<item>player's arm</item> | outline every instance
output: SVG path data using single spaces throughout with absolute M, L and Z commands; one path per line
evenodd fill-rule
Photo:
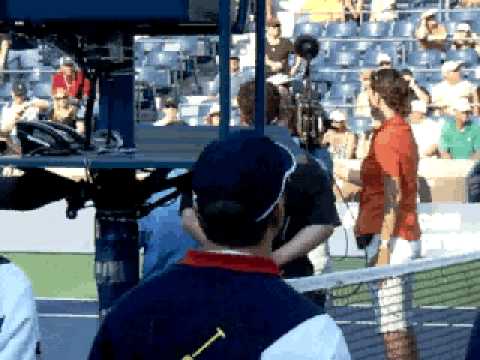
M 276 263 L 281 266 L 297 258 L 305 256 L 311 251 L 324 242 L 333 234 L 334 229 L 334 225 L 309 225 L 300 230 L 292 239 L 275 251 L 273 253 L 273 258 Z
M 400 207 L 400 203 L 402 195 L 401 190 L 401 183 L 400 178 L 385 174 L 384 179 L 384 213 L 380 236 L 380 240 L 381 242 L 379 251 L 376 258 L 373 259 L 376 266 L 389 264 L 390 260 L 390 254 L 389 243 L 396 226 Z
M 280 266 L 297 258 L 304 256 L 324 242 L 331 236 L 336 226 L 341 224 L 335 204 L 335 196 L 332 189 L 331 183 L 326 173 L 320 167 L 317 163 L 310 163 L 313 168 L 312 172 L 308 175 L 315 179 L 312 183 L 305 185 L 310 187 L 308 195 L 312 200 L 312 207 L 306 217 L 306 225 L 285 244 L 273 252 L 273 258 Z M 287 194 L 286 198 L 288 202 L 295 201 L 289 193 L 287 187 Z

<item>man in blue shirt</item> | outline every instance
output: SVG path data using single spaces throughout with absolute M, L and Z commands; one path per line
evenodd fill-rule
M 119 300 L 105 319 L 94 342 L 90 355 L 90 360 L 106 359 L 110 360 L 177 359 L 227 359 L 231 360 L 284 359 L 295 360 L 350 359 L 344 337 L 332 318 L 311 302 L 297 293 L 281 279 L 279 269 L 272 259 L 272 243 L 284 223 L 284 192 L 287 180 L 296 167 L 295 157 L 286 148 L 250 129 L 229 135 L 225 140 L 212 142 L 203 151 L 193 169 L 192 188 L 196 196 L 194 208 L 203 230 L 209 240 L 200 251 L 189 251 L 181 263 L 173 265 L 166 272 L 153 276 Z

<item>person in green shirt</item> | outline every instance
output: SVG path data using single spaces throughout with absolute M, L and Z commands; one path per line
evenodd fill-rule
M 450 121 L 446 121 L 442 129 L 439 149 L 443 159 L 469 159 L 480 160 L 480 126 L 471 122 L 470 115 L 472 111 L 472 107 L 468 99 L 464 98 L 459 98 L 452 107 L 455 112 L 455 118 Z

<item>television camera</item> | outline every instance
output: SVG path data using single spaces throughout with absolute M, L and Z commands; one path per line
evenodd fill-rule
M 296 40 L 294 44 L 295 53 L 307 62 L 305 70 L 303 92 L 297 93 L 296 98 L 297 111 L 296 115 L 297 129 L 301 144 L 307 151 L 311 151 L 321 145 L 321 136 L 330 126 L 330 122 L 328 117 L 320 103 L 318 94 L 316 94 L 312 87 L 311 74 L 310 70 L 312 60 L 319 55 L 319 44 L 316 39 L 309 35 L 301 35 Z

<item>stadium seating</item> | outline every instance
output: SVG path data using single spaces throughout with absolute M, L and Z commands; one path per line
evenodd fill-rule
M 363 133 L 364 133 L 371 129 L 372 123 L 372 119 L 368 117 L 350 117 L 347 121 L 347 128 L 352 132 L 356 134 Z
M 38 83 L 33 86 L 32 90 L 33 96 L 44 99 L 51 99 L 51 84 L 49 83 Z
M 412 37 L 416 27 L 415 23 L 408 20 L 400 20 L 396 22 L 395 22 L 393 26 L 393 36 L 396 37 L 408 38 Z
M 330 65 L 334 65 L 339 67 L 343 67 L 347 68 L 356 67 L 359 65 L 359 57 L 357 53 L 353 51 L 334 51 L 330 59 Z
M 3 101 L 9 101 L 11 98 L 11 90 L 12 88 L 11 83 L 5 83 L 0 85 L 0 99 Z
M 429 68 L 436 67 L 440 66 L 442 61 L 442 55 L 440 51 L 436 50 L 419 50 L 409 53 L 407 59 L 409 65 L 413 66 Z
M 360 27 L 359 33 L 360 37 L 373 38 L 382 38 L 386 37 L 390 35 L 390 24 L 385 22 L 364 22 Z
M 360 81 L 350 82 L 346 82 L 336 81 L 332 86 L 329 93 L 329 98 L 334 98 L 347 100 L 348 99 L 356 98 L 360 90 Z
M 447 14 L 447 18 L 452 21 L 461 22 L 473 23 L 478 21 L 480 13 L 476 11 L 471 11 L 465 10 L 467 11 L 461 11 L 457 12 L 457 11 Z
M 337 22 L 329 22 L 326 28 L 326 34 L 325 32 L 326 37 L 339 38 L 349 38 L 356 37 L 358 32 L 358 27 L 356 22 L 348 21 L 343 23 Z
M 297 23 L 294 28 L 294 37 L 296 38 L 301 35 L 310 35 L 316 38 L 320 38 L 322 35 L 324 30 L 322 25 L 319 23 L 313 23 L 308 22 L 304 23 Z
M 455 60 L 462 61 L 466 67 L 472 67 L 477 65 L 479 60 L 477 52 L 473 49 L 466 49 L 462 50 L 451 50 L 446 53 L 446 60 Z
M 146 59 L 145 66 L 151 66 L 157 68 L 162 68 L 172 70 L 180 70 L 181 66 L 179 54 L 176 52 L 163 51 L 158 48 L 154 48 L 148 55 Z

